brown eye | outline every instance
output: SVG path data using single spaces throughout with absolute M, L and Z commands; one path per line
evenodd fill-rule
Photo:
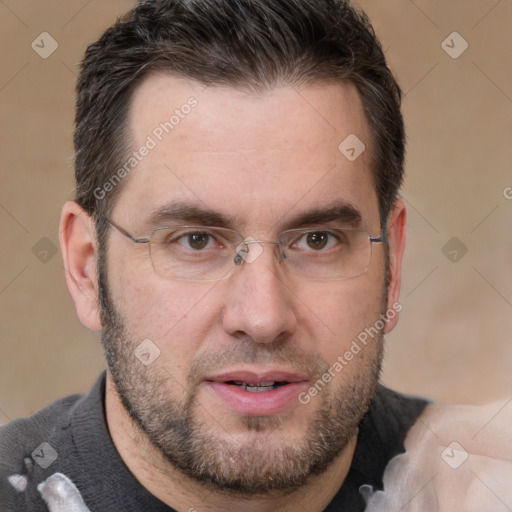
M 198 250 L 204 249 L 208 244 L 210 238 L 208 234 L 204 233 L 192 233 L 187 236 L 188 245 L 193 249 Z
M 325 248 L 329 241 L 329 234 L 325 232 L 312 232 L 307 234 L 307 245 L 312 249 L 317 250 L 321 250 Z

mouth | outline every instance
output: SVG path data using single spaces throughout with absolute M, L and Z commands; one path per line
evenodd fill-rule
M 221 406 L 240 415 L 261 416 L 278 414 L 293 406 L 293 402 L 298 403 L 297 397 L 300 392 L 308 388 L 309 382 L 306 376 L 283 370 L 275 370 L 262 372 L 252 371 L 236 371 L 210 376 L 203 381 L 209 391 L 213 394 L 214 400 L 220 402 Z

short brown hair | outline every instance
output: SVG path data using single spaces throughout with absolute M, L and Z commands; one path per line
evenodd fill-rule
M 179 76 L 194 79 L 206 85 L 223 85 L 255 91 L 270 89 L 278 85 L 341 81 L 354 84 L 361 98 L 369 128 L 373 175 L 379 202 L 382 226 L 393 206 L 402 181 L 405 145 L 403 119 L 400 111 L 401 91 L 386 63 L 382 48 L 366 15 L 351 6 L 349 0 L 147 0 L 140 3 L 87 48 L 77 86 L 75 152 L 76 201 L 99 221 L 98 211 L 106 212 L 113 207 L 121 185 L 99 201 L 96 192 L 123 164 L 130 149 L 127 123 L 130 100 L 136 86 L 151 72 L 164 71 Z

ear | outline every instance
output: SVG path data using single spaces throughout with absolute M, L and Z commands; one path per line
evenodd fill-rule
M 404 200 L 400 197 L 396 202 L 394 207 L 389 217 L 387 225 L 387 238 L 388 242 L 389 258 L 387 302 L 387 310 L 392 309 L 399 312 L 402 308 L 397 309 L 400 293 L 401 277 L 402 259 L 405 247 L 406 231 L 406 212 Z M 395 326 L 398 320 L 398 313 L 387 321 L 384 330 L 387 335 Z
M 59 232 L 59 238 L 65 271 L 66 282 L 74 302 L 78 316 L 82 324 L 92 330 L 101 330 L 98 300 L 97 265 L 97 243 L 95 235 L 94 223 L 90 215 L 74 201 L 69 201 L 62 208 Z

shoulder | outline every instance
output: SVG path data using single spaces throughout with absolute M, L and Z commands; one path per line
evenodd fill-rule
M 75 394 L 60 399 L 45 407 L 29 417 L 16 419 L 0 427 L 0 456 L 3 463 L 11 459 L 16 459 L 16 452 L 21 452 L 26 453 L 30 448 L 34 449 L 34 442 L 38 440 L 51 437 L 55 431 L 65 428 L 66 424 L 69 420 L 73 406 L 85 395 L 81 394 Z M 5 464 L 1 465 L 0 471 L 5 471 Z
M 368 505 L 367 512 L 385 512 L 401 509 L 404 503 L 411 503 L 415 510 L 442 510 L 512 510 L 507 506 L 512 505 L 512 428 L 512 399 L 481 406 L 450 405 L 428 405 L 407 434 L 405 441 L 406 452 L 392 459 L 384 472 L 384 492 L 375 492 Z M 414 489 L 421 489 L 421 493 L 415 493 Z
M 25 490 L 30 474 L 33 473 L 36 461 L 44 464 L 52 459 L 59 450 L 59 442 L 62 430 L 66 428 L 69 423 L 73 408 L 80 402 L 84 395 L 76 394 L 57 400 L 29 417 L 14 420 L 0 427 L 0 501 L 3 510 L 25 510 L 27 506 L 25 502 L 26 496 L 19 491 Z

